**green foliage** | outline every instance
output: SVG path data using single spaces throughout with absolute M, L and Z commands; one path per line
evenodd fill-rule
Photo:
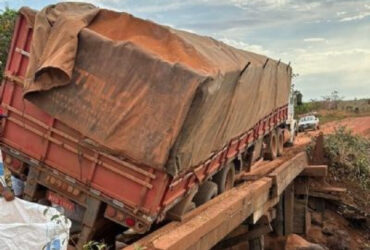
M 138 244 L 134 244 L 134 249 L 137 250 L 146 250 L 147 248 L 148 247 L 137 245 Z
M 293 108 L 295 108 L 295 115 L 298 116 L 302 114 L 305 114 L 314 111 L 316 111 L 321 108 L 321 103 L 319 102 L 307 102 L 305 103 L 300 104 L 302 105 L 297 105 Z
M 83 250 L 104 250 L 108 249 L 107 245 L 105 243 L 93 241 L 91 241 L 87 242 L 83 247 Z
M 320 115 L 320 124 L 325 124 L 325 123 L 334 121 L 341 120 L 345 118 L 350 116 L 350 114 L 348 114 L 341 112 L 333 111 L 329 111 L 324 114 Z
M 364 190 L 370 190 L 370 140 L 360 136 L 352 134 L 352 132 L 344 127 L 335 130 L 335 133 L 325 136 L 324 145 L 325 153 L 329 160 L 330 171 L 338 178 L 345 178 L 359 184 Z
M 8 8 L 6 8 L 0 15 L 0 80 L 2 80 L 3 74 L 5 67 L 9 48 L 13 32 L 14 25 L 17 14 L 17 12 Z

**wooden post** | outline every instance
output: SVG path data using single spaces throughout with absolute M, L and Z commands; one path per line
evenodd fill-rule
M 249 250 L 263 250 L 264 248 L 264 237 L 262 234 L 260 237 L 253 239 L 249 241 Z
M 268 215 L 263 215 L 257 224 L 251 225 L 250 226 L 250 230 L 248 234 L 249 246 L 249 250 L 263 250 L 264 248 L 264 235 L 272 231 L 272 227 L 270 223 L 270 220 Z
M 38 188 L 38 184 L 37 181 L 40 174 L 40 170 L 35 167 L 31 166 L 29 169 L 29 171 L 26 182 L 25 181 L 24 196 L 23 198 L 28 201 L 36 201 Z
M 242 247 L 247 241 L 249 245 L 249 249 L 258 250 L 263 250 L 264 245 L 264 241 L 263 236 L 269 233 L 273 230 L 271 225 L 270 220 L 268 215 L 263 215 L 260 219 L 256 224 L 252 224 L 250 219 L 245 221 L 246 224 L 240 225 L 237 229 L 232 232 L 236 234 L 225 239 L 220 242 L 214 247 L 212 249 L 216 250 L 220 250 L 228 248 L 235 246 Z
M 283 203 L 283 199 L 280 197 L 278 204 L 276 206 L 276 218 L 274 224 L 274 230 L 277 236 L 283 236 L 284 234 L 284 216 Z
M 288 235 L 292 233 L 293 233 L 293 229 L 294 211 L 294 185 L 292 182 L 286 189 L 283 196 L 284 202 L 284 235 Z
M 310 226 L 310 216 L 307 205 L 308 205 L 308 195 L 309 191 L 308 178 L 306 177 L 299 177 L 295 180 L 294 185 L 295 183 L 296 187 L 295 189 L 299 189 L 301 190 L 294 200 L 294 208 L 293 233 L 299 234 L 303 235 L 306 234 Z
M 101 205 L 101 201 L 90 197 L 88 198 L 87 199 L 87 206 L 82 223 L 83 225 L 77 244 L 77 249 L 82 249 L 84 244 L 91 240 L 94 235 L 95 232 L 94 227 L 96 223 L 99 213 Z

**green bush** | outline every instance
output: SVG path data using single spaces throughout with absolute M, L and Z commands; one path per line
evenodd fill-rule
M 17 12 L 13 10 L 6 8 L 5 10 L 1 12 L 0 17 L 0 81 L 2 80 L 7 58 L 9 48 L 13 32 L 15 20 L 17 15 Z
M 318 111 L 321 107 L 321 103 L 319 102 L 308 102 L 304 103 L 300 104 L 302 105 L 297 105 L 293 108 L 295 108 L 295 115 L 297 116 L 311 112 L 316 111 Z
M 334 133 L 326 136 L 324 142 L 324 148 L 326 156 L 329 160 L 329 170 L 337 177 L 341 179 L 345 178 L 359 184 L 364 189 L 370 190 L 370 140 L 358 135 L 354 135 L 351 130 L 345 128 L 345 127 L 337 128 Z

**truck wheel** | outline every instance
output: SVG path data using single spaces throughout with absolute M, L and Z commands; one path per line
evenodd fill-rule
M 196 204 L 194 202 L 190 202 L 186 208 L 185 211 L 185 213 L 189 212 L 195 209 L 196 208 Z
M 195 208 L 195 204 L 194 204 L 193 200 L 195 196 L 198 192 L 198 188 L 191 190 L 185 197 L 172 208 L 167 212 L 166 217 L 171 220 L 179 220 L 183 215 L 192 210 Z
M 232 188 L 233 188 L 235 179 L 235 168 L 234 163 L 230 162 L 229 164 L 213 176 L 212 180 L 217 184 L 218 188 L 218 193 L 220 194 Z
M 211 181 L 205 181 L 200 187 L 198 191 L 193 200 L 197 207 L 205 203 L 210 200 L 216 196 L 217 196 L 218 191 L 217 188 L 217 184 Z
M 273 160 L 277 157 L 278 143 L 276 132 L 275 130 L 272 130 L 268 136 L 266 141 L 267 147 L 266 151 L 264 154 L 264 158 L 267 160 Z
M 282 129 L 278 129 L 277 132 L 278 145 L 277 150 L 277 155 L 279 156 L 283 155 L 284 147 L 284 136 L 283 131 Z

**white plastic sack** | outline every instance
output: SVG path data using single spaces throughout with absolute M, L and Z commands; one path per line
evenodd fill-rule
M 0 250 L 15 250 L 19 249 L 26 250 L 36 250 L 40 249 L 51 250 L 66 250 L 68 245 L 69 233 L 71 222 L 54 208 L 49 207 L 26 201 L 17 198 L 10 202 L 5 201 L 4 198 L 0 198 Z

